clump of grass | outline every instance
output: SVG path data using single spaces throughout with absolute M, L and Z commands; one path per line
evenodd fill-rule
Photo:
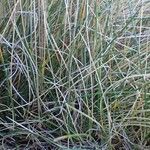
M 0 13 L 0 140 L 2 149 L 80 149 L 149 149 L 150 143 L 150 109 L 149 105 L 150 101 L 150 86 L 149 82 L 150 74 L 149 62 L 150 36 L 149 37 L 150 30 L 149 1 L 140 1 L 110 0 L 106 1 L 94 0 L 75 0 L 71 1 L 47 0 L 29 1 L 21 0 L 11 1 L 1 0 L 1 5 L 4 9 Z

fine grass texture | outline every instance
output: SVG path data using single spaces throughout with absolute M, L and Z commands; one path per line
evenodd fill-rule
M 6 149 L 47 150 L 51 149 L 82 150 L 94 149 L 101 150 L 146 150 L 150 149 L 150 8 L 150 0 L 31 0 L 0 0 L 0 149 Z

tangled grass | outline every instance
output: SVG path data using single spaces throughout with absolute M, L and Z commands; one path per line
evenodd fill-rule
M 25 149 L 29 150 L 36 149 L 44 150 L 53 149 L 88 149 L 119 150 L 123 149 L 128 150 L 137 149 L 142 150 L 150 149 L 150 45 L 150 0 L 71 0 L 73 1 L 65 0 L 1 0 L 0 3 L 0 103 L 0 149 Z

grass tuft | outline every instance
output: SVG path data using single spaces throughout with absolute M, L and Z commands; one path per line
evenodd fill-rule
M 74 0 L 70 1 L 66 0 L 62 1 L 56 0 L 34 0 L 30 1 L 24 0 L 0 0 L 0 149 L 69 149 L 99 149 L 110 149 L 114 150 L 121 149 L 150 149 L 150 70 L 150 19 L 149 0 L 143 0 L 139 1 L 133 0 L 129 1 L 121 0 Z

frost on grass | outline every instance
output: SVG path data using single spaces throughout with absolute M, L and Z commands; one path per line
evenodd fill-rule
M 149 8 L 150 4 L 149 0 L 134 0 L 130 1 L 120 0 L 107 1 L 95 0 L 88 1 L 84 0 L 70 1 L 48 1 L 37 0 L 29 1 L 20 0 L 12 1 L 7 1 L 1 0 L 0 19 L 0 140 L 2 149 L 12 149 L 16 147 L 20 149 L 63 149 L 67 148 L 98 149 L 149 149 L 150 144 L 149 137 L 150 120 L 149 101 L 150 84 L 149 83 L 150 76 L 149 59 L 150 55 L 149 51 L 150 47 L 150 17 Z

